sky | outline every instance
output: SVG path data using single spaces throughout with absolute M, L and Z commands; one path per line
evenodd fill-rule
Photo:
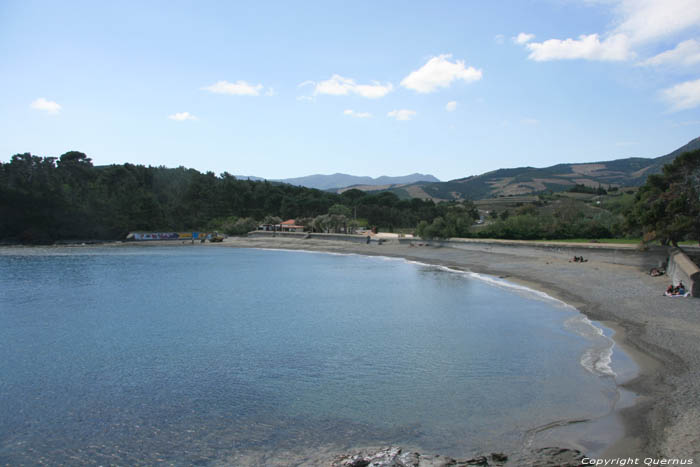
M 86 153 L 96 165 L 119 163 L 191 167 L 203 171 L 258 176 L 273 179 L 336 172 L 370 176 L 430 173 L 445 181 L 508 167 L 544 167 L 563 162 L 589 162 L 628 157 L 655 157 L 668 153 L 700 135 L 700 0 L 337 1 L 333 2 L 135 1 L 106 2 L 2 0 L 0 12 L 0 161 L 9 161 L 13 154 L 28 152 L 41 156 L 58 156 L 72 149 Z

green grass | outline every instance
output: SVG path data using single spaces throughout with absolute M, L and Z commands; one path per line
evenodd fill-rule
M 595 239 L 575 238 L 573 239 L 566 239 L 544 240 L 533 240 L 540 242 L 558 242 L 581 243 L 594 243 L 617 244 L 638 244 L 641 242 L 641 238 L 619 238 L 599 239 Z M 679 242 L 679 245 L 690 246 L 694 246 L 699 245 L 697 241 L 690 240 L 688 241 L 683 241 Z
M 544 240 L 537 240 L 535 241 L 548 242 L 558 242 L 581 243 L 595 243 L 618 244 L 636 244 L 640 243 L 641 239 L 637 238 L 628 239 L 622 238 L 596 239 L 575 238 L 573 239 L 566 239 Z

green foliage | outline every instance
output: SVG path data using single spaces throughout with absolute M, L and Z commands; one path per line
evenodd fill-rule
M 209 222 L 206 230 L 222 232 L 228 235 L 243 235 L 258 228 L 259 222 L 254 219 L 249 217 L 243 218 L 238 218 L 235 216 L 231 216 L 226 218 L 221 218 L 215 219 Z
M 607 190 L 606 190 L 599 184 L 597 188 L 590 187 L 582 184 L 577 184 L 568 190 L 568 192 L 581 193 L 591 194 L 598 195 L 603 195 L 607 194 Z
M 442 215 L 434 219 L 432 223 L 425 221 L 421 221 L 418 225 L 416 231 L 417 235 L 426 239 L 460 237 L 465 237 L 469 235 L 470 229 L 475 220 L 479 218 L 478 212 L 471 202 L 467 201 L 462 203 L 442 203 L 438 206 Z
M 33 156 L 29 153 L 14 155 L 8 163 L 0 163 L 0 239 L 30 243 L 41 243 L 64 239 L 122 239 L 130 231 L 184 231 L 211 228 L 230 234 L 240 234 L 252 229 L 267 216 L 283 219 L 313 218 L 331 212 L 335 217 L 328 229 L 345 229 L 351 216 L 366 219 L 367 224 L 384 228 L 413 227 L 421 220 L 431 221 L 443 212 L 434 202 L 417 199 L 401 200 L 392 193 L 368 194 L 358 190 L 349 190 L 341 195 L 287 184 L 238 180 L 227 172 L 218 176 L 211 172 L 204 173 L 182 167 L 174 169 L 127 164 L 95 167 L 85 154 L 73 151 L 58 158 Z
M 637 192 L 633 205 L 627 215 L 627 226 L 630 233 L 640 228 L 646 241 L 658 240 L 665 244 L 670 242 L 675 245 L 684 238 L 700 240 L 700 149 L 679 155 L 673 162 L 664 166 L 662 174 L 649 176 L 646 183 Z
M 632 208 L 635 202 L 635 197 L 633 193 L 623 193 L 618 196 L 610 197 L 606 198 L 602 203 L 601 207 L 615 214 L 625 214 L 629 212 Z
M 341 204 L 334 204 L 329 208 L 328 213 L 328 214 L 333 215 L 341 215 L 349 218 L 350 217 L 352 216 L 352 212 L 350 208 Z

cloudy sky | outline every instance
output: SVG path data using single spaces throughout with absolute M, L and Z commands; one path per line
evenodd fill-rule
M 16 152 L 55 157 L 71 149 L 85 152 L 98 164 L 129 162 L 279 178 L 334 172 L 376 176 L 424 172 L 448 180 L 506 167 L 603 160 L 630 156 L 651 157 L 665 154 L 700 135 L 700 0 L 523 0 L 501 1 L 174 2 L 16 1 L 0 1 L 0 160 L 7 161 Z

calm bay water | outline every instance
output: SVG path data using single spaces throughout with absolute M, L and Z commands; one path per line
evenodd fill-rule
M 311 449 L 320 446 L 348 447 L 392 443 L 453 455 L 512 449 L 522 444 L 528 430 L 554 421 L 595 417 L 608 413 L 617 393 L 608 363 L 611 342 L 572 308 L 475 277 L 402 261 L 360 256 L 188 246 L 184 247 L 56 248 L 3 249 L 0 256 L 0 464 L 35 463 L 44 458 L 56 463 L 217 463 L 241 452 Z

